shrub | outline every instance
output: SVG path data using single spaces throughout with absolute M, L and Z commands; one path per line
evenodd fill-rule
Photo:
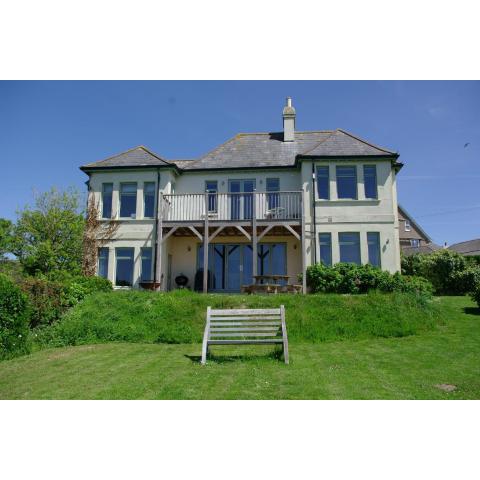
M 307 282 L 313 293 L 325 292 L 326 293 L 348 293 L 353 294 L 362 293 L 366 293 L 372 290 L 378 290 L 384 292 L 396 292 L 415 293 L 425 295 L 432 295 L 433 287 L 429 281 L 419 277 L 409 276 L 403 276 L 398 273 L 392 274 L 369 265 L 361 265 L 342 263 L 329 267 L 322 264 L 317 264 L 307 268 Z
M 77 276 L 78 277 L 73 277 L 65 289 L 64 296 L 64 301 L 67 306 L 73 306 L 89 295 L 96 292 L 107 292 L 113 290 L 112 284 L 109 280 L 102 277 L 94 276 L 95 277 Z
M 16 355 L 28 353 L 29 349 L 28 338 L 28 318 L 29 314 L 28 301 L 26 296 L 9 278 L 0 273 L 0 358 L 5 358 Z
M 476 302 L 477 302 L 478 307 L 480 308 L 480 283 L 479 281 L 473 290 L 472 295 L 471 295 L 473 300 Z
M 480 266 L 469 265 L 466 269 L 462 271 L 458 271 L 452 274 L 452 282 L 455 286 L 455 290 L 460 293 L 469 293 L 473 292 L 478 284 L 480 284 Z

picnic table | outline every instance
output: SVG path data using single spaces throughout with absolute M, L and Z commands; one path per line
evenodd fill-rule
M 255 285 L 258 285 L 267 283 L 271 280 L 273 284 L 279 284 L 279 282 L 283 280 L 283 281 L 287 282 L 290 277 L 289 275 L 271 274 L 266 274 L 268 275 L 262 274 L 264 275 L 254 275 L 253 277 L 255 280 Z
M 280 293 L 300 293 L 302 286 L 300 285 L 294 285 L 288 284 L 289 275 L 271 274 L 266 274 L 262 275 L 253 275 L 255 282 L 253 285 L 242 285 L 242 292 L 249 293 L 271 293 L 275 294 Z

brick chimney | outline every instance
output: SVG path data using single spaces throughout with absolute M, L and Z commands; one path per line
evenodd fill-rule
M 286 101 L 286 105 L 283 110 L 283 120 L 284 138 L 284 142 L 290 142 L 295 141 L 295 121 L 296 113 L 294 107 L 292 107 L 292 101 L 291 97 L 287 97 Z

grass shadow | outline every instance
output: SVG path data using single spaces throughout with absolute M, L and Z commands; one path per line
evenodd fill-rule
M 279 349 L 264 354 L 256 355 L 251 354 L 225 355 L 221 355 L 210 352 L 207 357 L 207 361 L 216 363 L 220 364 L 224 364 L 236 362 L 250 361 L 265 360 L 272 360 L 283 361 L 283 352 Z M 194 363 L 201 363 L 201 355 L 188 355 L 183 355 Z
M 463 310 L 465 314 L 471 315 L 475 315 L 479 316 L 480 314 L 480 308 L 478 307 L 464 307 Z

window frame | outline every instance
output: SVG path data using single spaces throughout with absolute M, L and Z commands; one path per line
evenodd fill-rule
M 332 266 L 333 264 L 332 240 L 332 233 L 330 232 L 321 232 L 318 234 L 319 250 L 319 258 L 321 263 L 326 266 Z M 324 263 L 322 259 L 322 245 L 327 246 L 329 247 L 329 251 L 330 263 Z M 329 239 L 329 243 L 327 244 L 322 242 L 321 237 L 328 235 Z
M 104 182 L 106 183 L 102 183 L 102 192 L 101 196 L 102 200 L 102 207 L 101 218 L 104 219 L 110 219 L 114 217 L 112 217 L 113 209 L 113 183 L 111 182 Z M 105 216 L 105 186 L 108 186 L 107 185 L 111 186 L 110 199 L 110 216 Z
M 411 230 L 411 224 L 409 220 L 405 219 L 404 222 L 405 233 L 406 232 L 410 232 Z
M 119 194 L 119 218 L 124 219 L 136 219 L 137 217 L 137 205 L 138 187 L 138 183 L 136 182 L 122 182 L 120 183 Z M 135 197 L 135 206 L 134 213 L 129 216 L 123 216 L 122 213 L 122 196 L 125 195 Z M 135 185 L 135 193 L 122 193 L 122 187 L 126 185 Z
M 410 239 L 410 246 L 415 248 L 419 248 L 420 246 L 420 239 Z
M 364 186 L 364 190 L 365 198 L 367 199 L 378 200 L 378 188 L 377 169 L 377 165 L 373 164 L 365 164 L 364 166 L 363 164 Z M 366 180 L 367 179 L 365 178 L 372 177 L 372 175 L 368 175 L 366 174 L 366 170 L 371 168 L 373 170 L 374 188 L 375 192 L 374 196 L 367 196 Z
M 368 259 L 368 263 L 371 265 L 375 267 L 381 268 L 382 264 L 381 253 L 381 239 L 380 232 L 367 232 L 367 243 Z M 370 248 L 371 245 L 374 245 L 374 243 L 370 241 L 369 236 L 371 235 L 376 235 L 377 240 L 378 240 L 376 244 L 377 248 L 378 261 L 378 265 L 374 265 L 371 261 Z
M 205 191 L 208 195 L 208 213 L 217 213 L 218 211 L 218 180 L 205 180 Z M 214 193 L 210 193 L 213 189 L 208 189 L 207 187 L 208 183 L 216 184 L 216 188 L 214 190 Z
M 336 165 L 336 176 L 337 198 L 340 200 L 358 200 L 358 173 L 356 165 Z M 355 197 L 341 197 L 339 191 L 339 178 L 351 178 L 350 176 L 344 175 L 339 175 L 339 171 L 342 169 L 353 169 L 354 175 Z
M 361 237 L 360 232 L 355 232 L 350 231 L 346 232 L 338 232 L 338 238 L 339 258 L 341 263 L 353 263 L 358 265 L 362 265 L 361 248 Z M 353 262 L 345 262 L 342 258 L 342 243 L 345 244 L 346 242 L 341 240 L 341 235 L 355 235 L 358 239 L 358 255 L 359 263 Z
M 280 177 L 268 177 L 265 181 L 265 185 L 267 205 L 267 209 L 270 210 L 276 208 L 280 206 L 280 194 L 279 196 L 280 188 Z M 269 181 L 273 181 L 271 180 L 277 181 L 277 190 L 269 190 Z
M 156 182 L 149 181 L 143 183 L 143 214 L 144 218 L 148 218 L 150 219 L 155 218 L 155 211 L 156 189 Z M 147 198 L 146 189 L 146 185 L 153 185 L 153 211 L 151 216 L 147 216 L 146 213 L 146 196 Z M 148 193 L 149 196 L 152 196 L 152 193 Z
M 109 259 L 110 255 L 109 254 L 109 248 L 107 247 L 99 247 L 97 253 L 97 276 L 108 279 Z M 105 275 L 101 275 L 100 272 L 100 264 L 102 259 L 106 260 L 106 270 Z M 101 253 L 102 251 L 106 251 L 106 255 L 104 258 Z
M 328 165 L 316 165 L 315 172 L 315 178 L 317 185 L 316 191 L 317 199 L 322 200 L 330 200 L 330 166 Z M 327 176 L 327 193 L 326 198 L 321 196 L 320 193 L 320 185 L 319 178 L 321 177 L 325 177 L 325 175 L 320 175 L 319 172 L 320 169 L 324 169 L 327 173 L 326 178 Z
M 140 252 L 140 281 L 143 282 L 149 282 L 153 281 L 153 248 L 151 247 L 141 247 Z M 150 268 L 148 274 L 148 278 L 144 278 L 144 253 L 147 251 L 151 252 L 150 253 Z
M 135 262 L 135 248 L 133 247 L 116 247 L 115 250 L 115 285 L 116 287 L 125 288 L 132 288 L 134 284 Z M 131 275 L 131 284 L 129 285 L 118 285 L 117 281 L 118 273 L 118 262 L 121 257 L 119 254 L 119 250 L 127 250 L 127 249 L 131 251 L 132 253 L 131 262 L 132 266 Z

